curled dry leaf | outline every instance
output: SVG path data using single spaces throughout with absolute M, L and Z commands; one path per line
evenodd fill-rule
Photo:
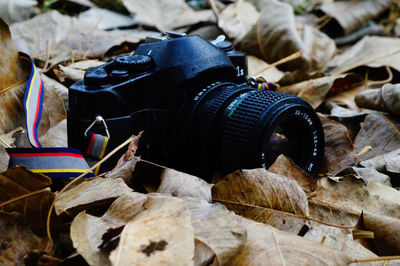
M 119 243 L 116 249 L 112 251 L 109 257 L 113 265 L 141 265 L 145 263 L 149 265 L 158 265 L 162 264 L 173 265 L 189 265 L 193 264 L 194 248 L 194 232 L 190 218 L 190 213 L 184 201 L 180 199 L 171 197 L 151 197 L 145 202 L 144 210 L 127 223 L 122 232 Z
M 0 241 L 1 245 L 0 260 L 0 265 L 24 265 L 24 259 L 32 252 L 48 252 L 51 248 L 51 244 L 48 240 L 40 238 L 31 231 L 28 225 L 24 223 L 22 219 L 14 214 L 0 212 Z
M 168 168 L 164 168 L 162 172 L 160 177 L 161 181 L 160 185 L 157 191 L 158 193 L 169 194 L 179 197 L 191 197 L 203 199 L 211 203 L 211 185 L 204 181 L 204 180 L 194 176 Z
M 364 211 L 382 215 L 386 215 L 396 218 L 400 218 L 399 209 L 400 205 L 379 195 L 372 193 L 362 179 L 357 178 L 349 174 L 338 181 L 334 181 L 328 178 L 322 178 L 318 180 L 316 189 L 312 194 L 313 197 L 309 199 L 310 216 L 324 221 L 336 224 L 343 224 L 347 226 L 352 226 L 356 224 L 360 214 Z
M 97 217 L 81 212 L 74 219 L 71 225 L 70 232 L 71 239 L 72 239 L 74 248 L 76 248 L 77 252 L 91 265 L 111 265 L 107 253 L 103 252 L 98 248 L 102 242 L 102 237 L 105 232 L 109 229 L 109 224 L 102 220 Z
M 342 33 L 347 34 L 352 32 L 357 29 L 370 20 L 380 15 L 384 11 L 392 4 L 392 0 L 366 0 L 362 1 L 334 1 L 323 4 L 320 9 L 331 18 L 335 19 L 342 29 Z
M 43 82 L 46 89 L 46 90 L 49 89 L 55 91 L 61 98 L 64 104 L 66 110 L 68 107 L 68 88 L 63 85 L 55 80 L 50 78 L 43 74 L 41 74 L 41 77 Z
M 230 39 L 234 40 L 234 42 L 240 42 L 243 38 L 255 25 L 260 15 L 253 4 L 249 2 L 243 1 L 236 1 L 238 2 L 229 5 L 219 14 L 218 25 Z
M 55 206 L 55 210 L 58 215 L 66 211 L 70 213 L 75 213 L 85 209 L 91 206 L 101 205 L 107 202 L 111 202 L 123 194 L 131 191 L 131 189 L 126 185 L 122 179 L 100 178 L 95 178 L 90 180 L 83 182 L 59 195 L 56 201 Z
M 268 64 L 264 61 L 263 60 L 251 55 L 250 54 L 247 58 L 249 76 L 256 76 L 260 75 L 264 77 L 267 81 L 272 82 L 278 82 L 284 75 L 284 73 L 279 70 L 275 67 Z M 263 70 L 266 69 L 268 70 Z
M 367 167 L 373 168 L 381 172 L 400 173 L 400 149 L 398 149 L 391 152 L 386 153 L 364 161 L 360 163 L 362 166 Z
M 389 66 L 394 70 L 400 72 L 400 39 L 395 38 L 372 36 L 371 37 L 367 36 L 354 45 L 343 53 L 336 56 L 327 64 L 325 71 L 332 73 L 344 73 L 354 69 L 360 66 L 366 66 L 372 69 L 384 66 Z M 382 80 L 388 77 L 381 77 Z M 375 72 L 371 71 L 369 73 L 373 74 Z
M 163 32 L 174 29 L 195 24 L 201 22 L 211 22 L 215 21 L 214 15 L 213 15 L 211 10 L 195 11 L 188 6 L 184 0 L 150 0 L 146 1 L 136 0 L 122 0 L 124 6 L 137 18 L 144 24 L 148 26 L 155 26 L 159 31 Z
M 323 77 L 315 79 L 308 80 L 288 86 L 284 86 L 278 89 L 278 91 L 296 95 L 303 98 L 306 101 L 314 108 L 317 108 L 325 99 L 328 93 L 334 90 L 341 91 L 346 90 L 353 87 L 361 81 L 358 75 L 352 74 L 346 74 L 348 75 L 331 76 Z
M 49 46 L 50 55 L 63 56 L 62 61 L 66 61 L 72 58 L 101 57 L 111 48 L 123 43 L 135 45 L 142 41 L 150 33 L 145 31 L 132 30 L 120 31 L 122 30 L 105 31 L 97 29 L 96 25 L 89 24 L 85 24 L 76 18 L 62 15 L 56 11 L 51 11 L 37 16 L 27 21 L 16 23 L 11 26 L 11 30 L 14 39 L 20 49 L 25 52 L 44 61 L 46 54 L 47 47 Z M 31 34 L 26 34 L 27 30 Z M 57 59 L 58 63 L 61 60 Z
M 304 45 L 296 29 L 295 24 L 293 9 L 289 4 L 284 3 L 274 0 L 269 1 L 265 1 L 259 18 L 256 24 L 251 31 L 246 34 L 242 41 L 238 44 L 239 50 L 245 51 L 264 59 L 269 63 L 272 63 L 304 49 Z M 303 57 L 302 57 L 280 66 L 286 70 L 291 70 L 300 69 L 307 70 L 309 67 L 309 62 Z
M 364 228 L 367 230 L 374 232 L 374 237 L 371 241 L 376 249 L 378 254 L 382 256 L 399 255 L 400 253 L 400 219 L 388 216 L 380 215 L 372 213 L 365 212 L 361 218 L 363 220 Z
M 327 118 L 321 115 L 318 115 L 321 121 L 323 126 L 325 137 L 325 144 L 324 159 L 323 164 L 320 171 L 321 171 L 329 175 L 335 176 L 337 174 L 350 166 L 355 164 L 355 160 L 354 147 L 349 137 L 346 127 L 339 123 L 333 120 Z
M 300 185 L 307 194 L 312 192 L 313 189 L 314 179 L 300 168 L 300 167 L 295 164 L 293 160 L 286 156 L 282 154 L 276 159 L 276 161 L 269 167 L 268 171 L 294 180 Z
M 191 214 L 191 221 L 195 234 L 195 254 L 194 259 L 195 265 L 207 265 L 211 263 L 218 265 L 227 265 L 228 262 L 241 247 L 246 237 L 244 228 L 237 223 L 236 219 L 236 215 L 232 212 L 226 209 L 226 207 L 220 204 L 211 204 L 204 200 L 203 199 L 186 197 L 182 199 L 186 202 Z
M 368 115 L 365 119 L 363 123 L 361 123 L 361 128 L 354 142 L 355 149 L 356 153 L 361 152 L 366 146 L 371 146 L 371 150 L 364 154 L 359 156 L 358 159 L 361 162 L 375 157 L 395 150 L 400 148 L 400 133 L 399 135 L 400 122 L 396 118 L 388 116 L 384 114 L 380 113 L 373 113 Z
M 245 221 L 247 236 L 245 244 L 243 247 L 230 262 L 229 265 L 317 265 L 347 265 L 351 263 L 350 257 L 345 253 L 328 248 L 299 236 L 282 231 L 270 226 L 254 222 Z
M 36 233 L 40 235 L 44 234 L 46 227 L 46 218 L 51 205 L 54 199 L 54 194 L 47 188 L 52 184 L 51 179 L 41 174 L 32 173 L 24 167 L 20 166 L 16 166 L 7 170 L 6 172 L 0 173 L 0 209 L 9 212 L 16 212 L 21 214 L 26 222 L 30 225 L 31 229 Z M 2 206 L 2 203 L 33 192 L 37 192 L 40 191 L 40 192 L 25 198 L 20 199 Z
M 395 84 L 395 85 L 388 83 L 383 86 L 382 88 L 378 89 L 369 89 L 361 91 L 355 98 L 355 102 L 360 108 L 364 108 L 382 111 L 389 112 L 395 115 L 400 115 L 400 84 Z
M 84 212 L 79 213 L 72 222 L 71 227 L 71 237 L 74 246 L 82 257 L 91 265 L 109 265 L 111 264 L 108 258 L 110 252 L 99 248 L 103 242 L 104 234 L 110 230 L 123 226 L 139 213 L 143 210 L 143 203 L 148 199 L 146 195 L 134 192 L 130 192 L 122 195 L 116 199 L 102 217 L 97 217 L 89 215 Z
M 257 221 L 272 225 L 278 228 L 296 233 L 298 233 L 304 224 L 304 220 L 308 213 L 308 207 L 306 195 L 296 181 L 283 176 L 268 172 L 264 169 L 254 169 L 252 170 L 240 170 L 228 175 L 222 180 L 212 187 L 212 195 L 213 201 L 222 203 L 229 209 L 233 211 L 237 214 Z
M 18 85 L 13 85 L 27 78 L 28 73 L 27 72 L 28 69 L 23 66 L 19 58 L 18 50 L 12 41 L 10 31 L 7 24 L 0 18 L 0 43 L 2 48 L 0 51 L 0 56 L 2 59 L 0 65 L 0 118 L 0 133 L 6 133 L 24 124 L 24 118 L 22 101 L 24 96 L 26 81 Z M 7 88 L 11 89 L 7 91 L 2 91 Z
M 6 171 L 8 167 L 10 157 L 9 156 L 7 152 L 4 147 L 0 145 L 0 172 Z
M 124 154 L 118 161 L 114 169 L 121 167 L 124 163 L 133 158 L 138 148 L 139 142 L 141 136 L 143 131 L 136 136 L 135 136 L 129 145 L 127 150 Z
M 136 157 L 133 157 L 128 160 L 118 168 L 114 168 L 114 169 L 106 173 L 105 176 L 107 178 L 120 178 L 124 180 L 126 184 L 130 183 L 132 179 L 132 174 L 135 168 L 137 163 L 140 160 Z
M 352 168 L 346 169 L 341 173 L 338 173 L 344 175 L 351 174 L 355 174 L 363 178 L 366 183 L 370 183 L 368 182 L 373 181 L 380 183 L 381 183 L 387 186 L 392 186 L 390 181 L 390 177 L 388 175 L 380 173 L 376 169 L 372 168 L 350 167 Z
M 369 258 L 378 257 L 373 252 L 364 247 L 358 242 L 354 240 L 351 230 L 347 229 L 343 229 L 324 225 L 317 223 L 311 221 L 309 230 L 305 233 L 304 238 L 313 241 L 322 245 L 329 248 L 346 253 L 349 257 L 364 258 Z M 380 262 L 376 263 L 372 262 L 368 264 L 363 264 L 359 266 L 366 265 L 370 266 L 375 265 L 377 266 L 382 264 Z

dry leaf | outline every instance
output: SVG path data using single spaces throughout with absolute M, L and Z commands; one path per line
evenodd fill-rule
M 379 172 L 400 173 L 400 149 L 395 150 L 375 157 L 368 160 L 366 160 L 360 163 L 362 166 L 367 167 L 373 168 L 379 171 Z
M 300 185 L 307 194 L 312 192 L 313 188 L 314 180 L 310 175 L 303 171 L 300 167 L 295 164 L 293 160 L 286 156 L 282 154 L 276 159 L 276 161 L 269 167 L 268 171 L 294 180 Z
M 240 170 L 228 175 L 222 180 L 212 187 L 212 200 L 223 204 L 229 209 L 233 211 L 237 214 L 257 221 L 272 225 L 283 230 L 298 233 L 304 224 L 304 220 L 308 213 L 308 207 L 306 195 L 300 186 L 294 180 L 269 172 L 263 169 L 244 170 Z
M 204 180 L 194 176 L 168 168 L 164 168 L 162 172 L 160 177 L 161 181 L 160 185 L 157 190 L 158 193 L 169 194 L 173 196 L 182 197 L 191 197 L 203 199 L 211 203 L 211 185 L 204 181 Z
M 7 152 L 4 147 L 0 145 L 0 172 L 6 171 L 8 168 L 9 160 L 10 158 Z
M 400 219 L 387 216 L 381 215 L 365 212 L 362 217 L 365 229 L 374 232 L 374 238 L 371 240 L 378 254 L 382 256 L 396 255 L 400 255 Z
M 46 189 L 48 187 L 52 184 L 51 179 L 41 174 L 33 173 L 21 166 L 17 166 L 7 170 L 6 172 L 0 173 L 0 210 L 1 209 L 8 212 L 17 212 L 21 214 L 26 222 L 30 225 L 32 230 L 36 233 L 40 235 L 44 234 L 46 227 L 46 219 L 51 205 L 54 199 L 54 193 Z M 32 192 L 41 191 L 42 192 L 18 200 L 7 204 L 1 207 L 1 203 L 8 201 Z
M 378 256 L 366 248 L 357 241 L 353 240 L 353 236 L 351 230 L 328 226 L 313 222 L 310 222 L 311 225 L 308 231 L 305 233 L 304 238 L 315 242 L 323 245 L 328 248 L 329 248 L 346 253 L 349 257 L 366 258 L 372 258 Z M 368 264 L 360 264 L 360 266 L 365 265 L 375 265 L 377 266 L 382 264 L 379 262 L 371 262 Z
M 124 6 L 144 24 L 148 26 L 154 26 L 162 32 L 186 26 L 189 26 L 201 22 L 212 22 L 215 20 L 214 16 L 210 10 L 199 11 L 195 11 L 188 6 L 184 0 L 149 0 L 145 1 L 137 0 L 122 0 Z
M 108 30 L 123 27 L 127 27 L 132 26 L 138 24 L 138 21 L 133 19 L 130 17 L 107 9 L 97 8 L 91 8 L 86 11 L 82 12 L 78 15 L 78 18 L 82 23 L 96 25 L 98 29 L 104 30 Z
M 371 168 L 351 167 L 351 170 L 347 173 L 347 169 L 345 170 L 346 172 L 345 174 L 356 174 L 362 177 L 366 183 L 370 183 L 368 182 L 373 181 L 380 183 L 381 183 L 387 186 L 392 186 L 390 181 L 390 177 L 388 175 L 380 173 L 376 169 L 372 168 Z
M 124 228 L 121 234 L 120 240 L 117 248 L 110 253 L 110 259 L 113 265 L 142 265 L 146 262 L 146 265 L 192 265 L 194 253 L 194 231 L 191 223 L 189 210 L 183 200 L 171 197 L 150 197 L 146 202 L 144 208 L 145 210 L 133 218 Z
M 47 46 L 50 45 L 50 55 L 62 56 L 64 61 L 73 58 L 101 57 L 112 47 L 123 43 L 136 45 L 146 37 L 150 33 L 145 31 L 132 30 L 120 31 L 122 30 L 105 31 L 97 29 L 96 25 L 89 24 L 85 24 L 76 18 L 62 15 L 56 11 L 52 11 L 37 16 L 30 20 L 13 24 L 11 30 L 14 39 L 21 50 L 33 56 L 44 60 L 46 53 Z M 27 30 L 31 34 L 26 34 Z
M 37 6 L 37 1 L 35 0 L 22 0 L 14 1 L 4 0 L 0 0 L 0 18 L 4 19 L 6 22 L 11 24 L 17 22 L 27 20 L 33 12 L 33 7 Z
M 202 199 L 196 198 L 188 198 L 182 198 L 186 202 L 191 214 L 191 222 L 194 229 L 195 237 L 195 254 L 194 259 L 195 265 L 207 265 L 211 263 L 218 265 L 226 265 L 231 258 L 241 247 L 245 239 L 245 230 L 237 224 L 236 217 L 234 213 L 227 210 L 226 207 L 220 204 L 211 204 Z
M 81 212 L 76 216 L 71 224 L 70 233 L 74 248 L 76 248 L 77 252 L 83 256 L 88 264 L 93 265 L 111 265 L 107 253 L 101 251 L 98 247 L 101 245 L 102 241 L 103 234 L 109 229 L 109 225 L 105 222 L 97 217 Z
M 92 265 L 107 265 L 111 264 L 108 258 L 110 252 L 99 248 L 103 242 L 104 234 L 110 230 L 123 226 L 139 213 L 143 210 L 143 203 L 148 199 L 146 195 L 134 192 L 130 192 L 122 195 L 116 199 L 102 217 L 97 217 L 89 215 L 84 212 L 79 213 L 75 218 L 71 225 L 71 236 L 74 246 L 77 250 L 88 263 Z
M 330 76 L 307 80 L 302 82 L 287 86 L 282 87 L 278 89 L 279 92 L 283 92 L 296 95 L 303 98 L 306 101 L 314 108 L 316 108 L 324 101 L 326 96 L 329 92 L 334 90 L 341 91 L 351 88 L 360 83 L 360 79 L 358 75 L 352 74 L 346 74 L 348 75 Z
M 32 233 L 28 225 L 25 224 L 21 219 L 14 214 L 0 212 L 0 244 L 1 242 L 0 261 L 0 265 L 24 265 L 24 259 L 32 252 L 47 252 L 51 249 L 51 245 L 49 241 L 41 238 Z
M 334 176 L 343 170 L 355 164 L 355 160 L 354 147 L 349 137 L 346 127 L 339 123 L 333 120 L 327 118 L 321 115 L 319 115 L 322 124 L 324 129 L 325 139 L 325 144 L 324 159 L 323 164 L 320 171 L 330 175 Z
M 245 51 L 263 59 L 270 64 L 297 52 L 305 49 L 304 45 L 296 29 L 292 6 L 275 0 L 264 1 L 259 20 L 250 32 L 246 34 L 242 41 L 238 44 L 239 50 Z M 298 69 L 308 70 L 310 66 L 308 61 L 304 57 L 288 62 L 279 67 L 286 70 L 300 70 Z
M 390 66 L 394 70 L 400 72 L 400 39 L 395 38 L 372 36 L 366 36 L 356 44 L 349 49 L 333 58 L 327 65 L 326 70 L 330 73 L 344 73 L 354 69 L 360 66 L 367 66 L 372 70 L 384 66 Z M 374 71 L 368 72 L 372 75 Z M 380 79 L 387 79 L 384 77 Z
M 64 119 L 56 125 L 51 128 L 42 136 L 38 139 L 43 147 L 66 147 L 68 146 L 67 135 L 67 121 L 68 120 Z
M 246 221 L 247 240 L 241 251 L 237 253 L 235 257 L 231 261 L 229 265 L 278 265 L 347 265 L 351 263 L 350 257 L 343 252 L 338 251 L 323 246 L 312 241 L 308 240 L 296 235 L 281 231 L 273 227 L 258 223 Z
M 136 157 L 133 157 L 127 161 L 118 168 L 114 168 L 114 169 L 106 173 L 105 176 L 107 178 L 120 178 L 124 180 L 126 184 L 130 183 L 133 176 L 132 175 L 137 163 L 140 160 Z
M 400 84 L 394 84 L 386 83 L 382 88 L 378 89 L 369 89 L 361 91 L 360 93 L 356 95 L 355 100 L 356 104 L 361 108 L 365 108 L 370 109 L 382 111 L 389 112 L 395 115 L 400 115 Z
M 126 185 L 122 179 L 100 178 L 95 178 L 90 180 L 85 181 L 74 187 L 60 194 L 56 201 L 55 206 L 55 210 L 58 215 L 66 211 L 70 213 L 75 213 L 85 209 L 91 206 L 102 205 L 107 202 L 111 202 L 112 201 L 123 194 L 131 191 L 131 189 Z
M 400 122 L 398 122 L 396 118 L 391 117 L 381 113 L 373 113 L 368 115 L 365 119 L 363 123 L 361 123 L 361 128 L 354 142 L 355 149 L 356 153 L 360 152 L 366 147 L 370 145 L 372 149 L 366 153 L 358 157 L 358 160 L 361 162 L 392 151 L 400 148 L 400 136 L 399 134 Z
M 268 82 L 278 82 L 284 75 L 285 74 L 276 68 L 276 67 L 272 66 L 272 67 L 264 61 L 254 56 L 250 55 L 247 58 L 248 70 L 249 76 L 256 76 L 260 75 L 264 77 Z M 269 68 L 267 70 L 263 70 L 267 68 Z
M 61 98 L 64 104 L 66 110 L 68 107 L 68 88 L 67 88 L 63 85 L 55 80 L 50 78 L 43 74 L 41 74 L 41 77 L 45 86 L 46 90 L 49 89 L 55 91 Z
M 324 4 L 319 8 L 330 17 L 335 19 L 340 26 L 342 30 L 342 34 L 348 34 L 352 32 L 357 29 L 370 20 L 378 16 L 393 3 L 391 0 L 365 0 L 361 1 L 334 1 Z
M 255 25 L 260 15 L 253 4 L 245 1 L 236 1 L 238 2 L 229 5 L 219 14 L 218 25 L 230 39 L 234 40 L 234 42 L 240 42 L 243 38 Z
M 316 189 L 313 193 L 313 197 L 309 200 L 310 216 L 334 224 L 343 224 L 347 226 L 352 226 L 356 224 L 359 216 L 364 211 L 382 215 L 386 215 L 396 218 L 400 218 L 400 213 L 399 211 L 400 205 L 381 196 L 372 193 L 362 179 L 359 179 L 354 176 L 351 175 L 343 177 L 340 181 L 334 181 L 327 178 L 322 178 L 318 180 Z
M 15 46 L 11 38 L 11 35 L 7 24 L 0 18 L 0 42 L 2 49 L 0 49 L 0 56 L 2 59 L 0 65 L 0 91 L 11 86 L 10 90 L 0 93 L 0 118 L 0 134 L 11 131 L 19 126 L 21 126 L 25 123 L 22 103 L 24 96 L 26 81 L 18 85 L 12 85 L 24 80 L 25 80 L 28 74 L 27 72 L 27 68 L 24 68 L 19 58 L 18 50 Z
M 389 186 L 379 183 L 375 181 L 370 181 L 372 182 L 368 182 L 367 186 L 368 190 L 371 194 L 372 195 L 376 195 L 385 200 L 389 202 L 392 202 L 397 204 L 400 205 L 400 191 Z

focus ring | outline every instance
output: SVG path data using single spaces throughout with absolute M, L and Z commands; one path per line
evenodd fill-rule
M 270 91 L 257 91 L 251 93 L 238 104 L 232 113 L 232 109 L 227 115 L 220 148 L 221 152 L 221 166 L 228 171 L 238 170 L 236 168 L 247 165 L 250 158 L 246 151 L 248 151 L 252 135 L 257 124 L 265 112 L 267 112 L 271 105 L 282 99 L 294 97 L 291 95 Z

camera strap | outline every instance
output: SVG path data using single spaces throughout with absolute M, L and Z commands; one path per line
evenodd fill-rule
M 24 62 L 30 64 L 30 74 L 28 80 L 23 103 L 24 107 L 27 135 L 32 148 L 8 148 L 7 151 L 10 157 L 9 167 L 20 165 L 26 166 L 31 172 L 41 173 L 53 178 L 64 177 L 77 177 L 89 169 L 89 166 L 79 150 L 65 147 L 55 148 L 43 148 L 39 141 L 37 131 L 41 118 L 43 104 L 44 86 L 38 70 L 35 66 L 33 61 L 29 55 L 20 52 L 20 59 Z M 87 177 L 94 176 L 92 171 L 84 176 Z

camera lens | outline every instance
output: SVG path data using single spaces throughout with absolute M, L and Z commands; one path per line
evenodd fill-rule
M 270 91 L 258 91 L 246 85 L 240 85 L 228 83 L 216 83 L 201 90 L 186 100 L 181 110 L 177 124 L 175 137 L 175 166 L 184 170 L 204 177 L 207 170 L 218 169 L 224 174 L 234 171 L 238 169 L 263 167 L 268 168 L 281 153 L 291 158 L 305 171 L 314 177 L 317 172 L 323 155 L 324 145 L 324 138 L 322 126 L 315 112 L 307 103 L 297 96 Z

